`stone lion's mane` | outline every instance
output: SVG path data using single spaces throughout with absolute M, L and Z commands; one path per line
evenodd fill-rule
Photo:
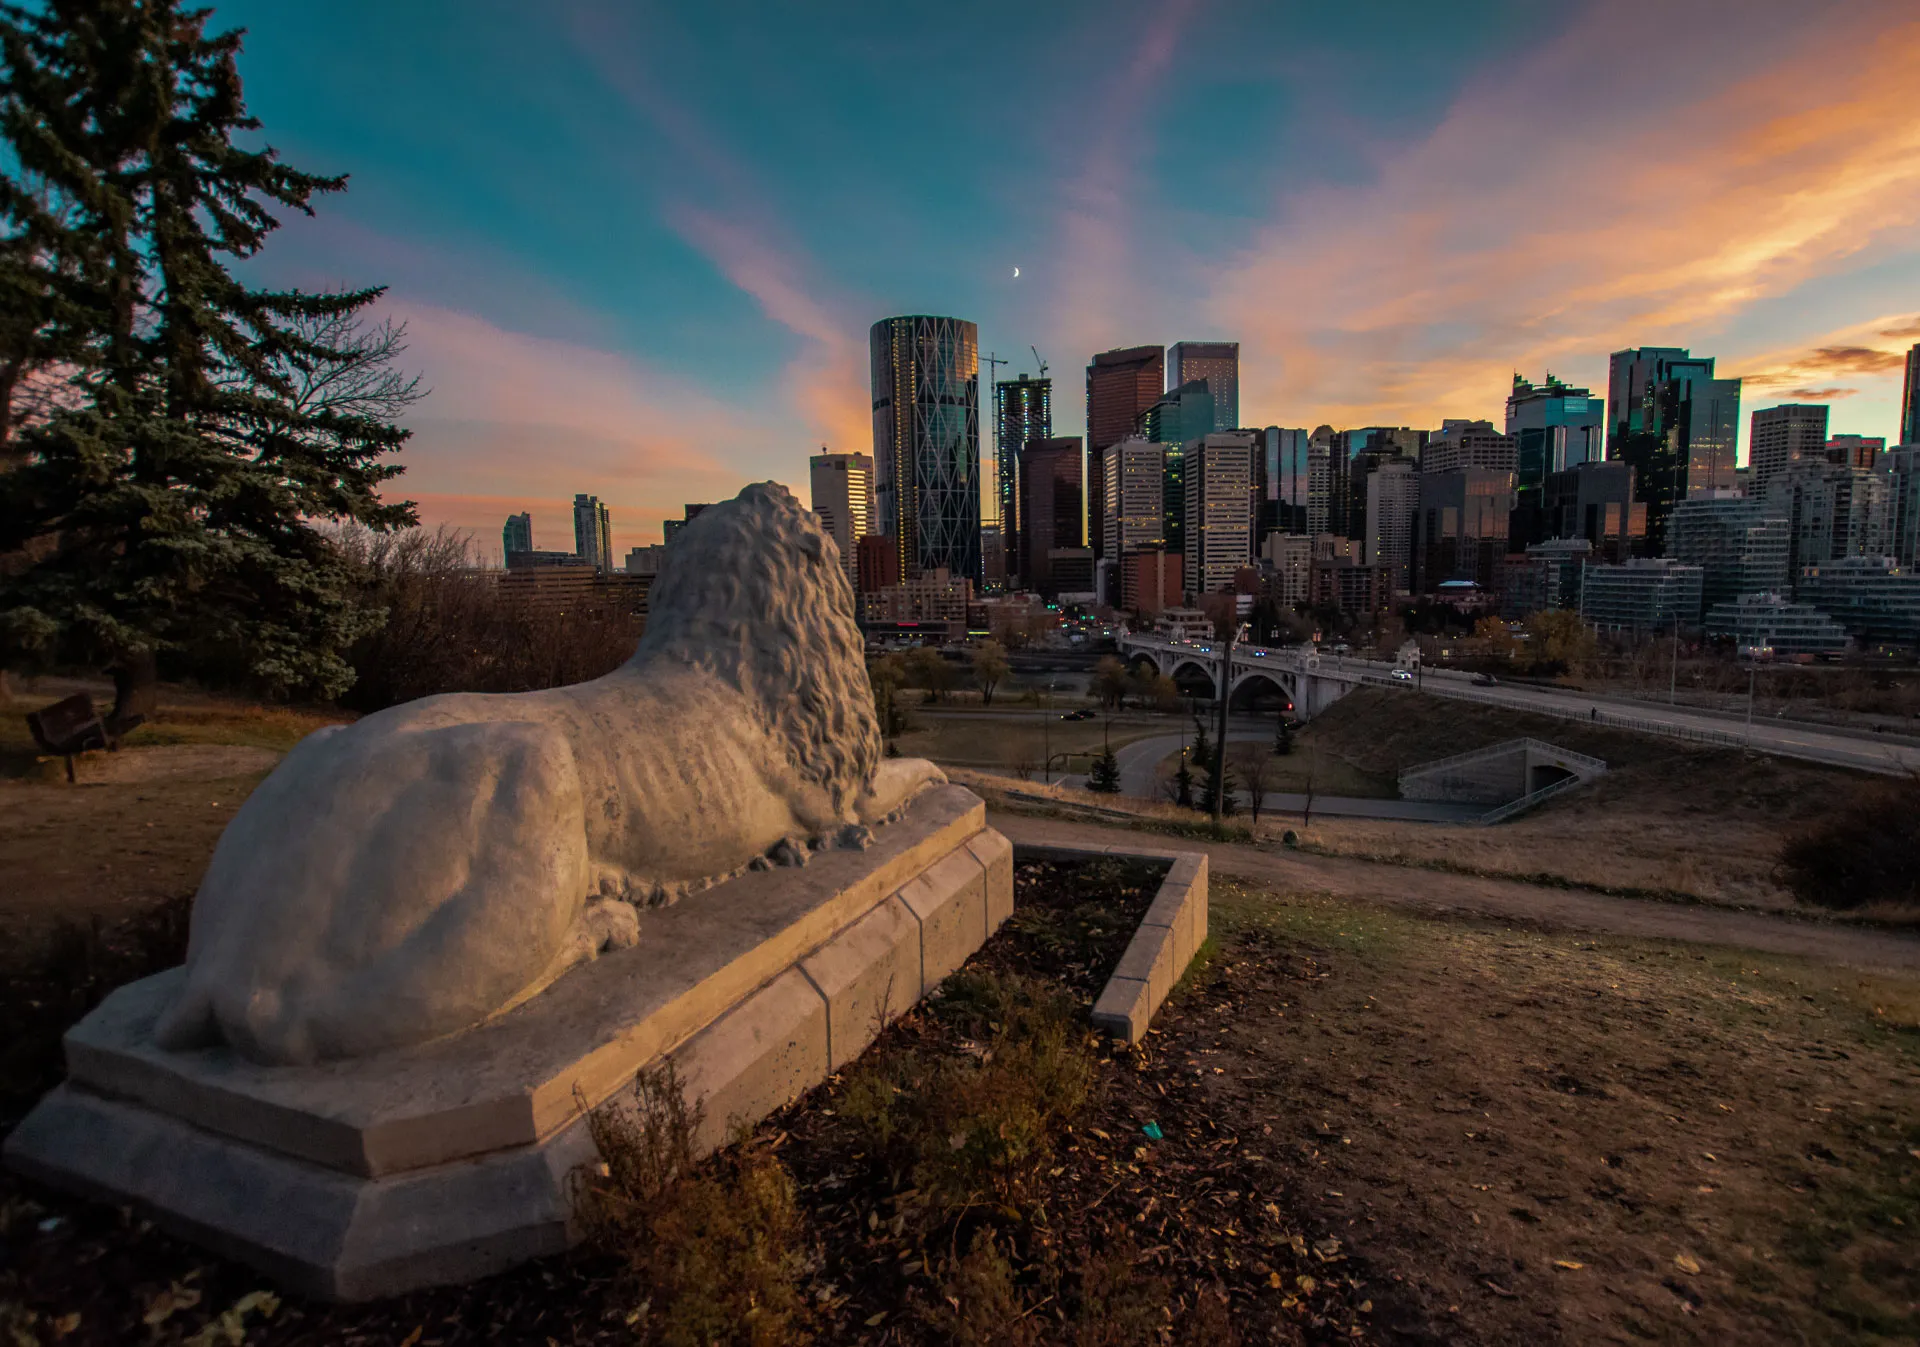
M 651 590 L 646 630 L 631 663 L 667 658 L 709 672 L 738 689 L 763 711 L 765 729 L 782 744 L 797 774 L 827 791 L 836 809 L 847 810 L 871 780 L 881 758 L 882 742 L 865 671 L 863 642 L 855 620 L 853 596 L 833 540 L 784 487 L 770 482 L 750 485 L 735 499 L 708 507 L 674 539 Z

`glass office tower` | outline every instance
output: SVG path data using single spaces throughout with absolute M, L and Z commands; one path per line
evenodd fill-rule
M 892 541 L 904 579 L 942 566 L 955 576 L 980 581 L 980 422 L 977 327 L 974 323 L 947 317 L 915 315 L 881 319 L 870 331 L 875 477 L 875 526 Z

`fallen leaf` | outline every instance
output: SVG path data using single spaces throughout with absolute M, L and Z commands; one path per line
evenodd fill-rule
M 1358 1307 L 1358 1312 L 1363 1313 L 1370 1313 L 1372 1309 L 1372 1304 L 1370 1299 L 1361 1303 Z
M 417 1325 L 402 1341 L 400 1347 L 414 1347 L 420 1340 L 423 1334 L 423 1325 Z
M 51 1323 L 52 1330 L 57 1338 L 63 1338 L 70 1335 L 78 1329 L 82 1320 L 81 1312 L 73 1311 L 55 1318 Z
M 1315 1278 L 1307 1275 L 1296 1276 L 1296 1284 L 1301 1292 L 1311 1294 L 1316 1288 L 1318 1284 Z
M 174 1283 L 166 1290 L 159 1293 L 149 1304 L 143 1316 L 143 1323 L 150 1327 L 164 1323 L 174 1312 L 192 1308 L 200 1302 L 201 1294 L 199 1290 Z
M 871 1316 L 865 1320 L 865 1326 L 870 1328 L 879 1326 L 887 1317 L 888 1312 L 883 1310 Z
M 1560 1259 L 1554 1260 L 1554 1266 L 1564 1269 L 1571 1270 L 1581 1270 L 1585 1265 L 1581 1262 L 1572 1260 Z
M 1279 1289 L 1283 1287 L 1284 1282 L 1280 1272 L 1271 1272 L 1269 1278 L 1269 1287 L 1273 1289 Z
M 1673 1264 L 1681 1270 L 1690 1274 L 1698 1274 L 1701 1270 L 1701 1266 L 1697 1260 L 1684 1253 L 1678 1253 L 1673 1258 Z

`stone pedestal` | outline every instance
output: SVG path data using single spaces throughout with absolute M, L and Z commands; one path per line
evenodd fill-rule
M 805 868 L 755 872 L 642 917 L 640 944 L 573 970 L 539 995 L 473 1030 L 380 1056 L 302 1067 L 254 1065 L 224 1048 L 169 1053 L 152 1043 L 152 1025 L 180 982 L 178 968 L 120 989 L 66 1035 L 69 1081 L 49 1095 L 10 1136 L 5 1157 L 18 1171 L 64 1187 L 142 1205 L 175 1230 L 261 1269 L 304 1295 L 359 1300 L 482 1275 L 564 1248 L 573 1236 L 567 1174 L 594 1157 L 583 1114 L 626 1088 L 638 1070 L 666 1056 L 707 1111 L 703 1145 L 718 1144 L 734 1120 L 757 1121 L 858 1056 L 886 1019 L 900 1014 L 981 945 L 1012 910 L 1012 851 L 971 791 L 946 785 L 926 791 L 863 852 L 819 852 Z

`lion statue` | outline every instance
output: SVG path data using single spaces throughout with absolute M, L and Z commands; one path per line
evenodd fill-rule
M 670 902 L 751 868 L 799 863 L 824 846 L 864 846 L 919 788 L 945 778 L 922 760 L 884 759 L 849 588 L 835 544 L 783 486 L 763 482 L 704 512 L 677 537 L 651 592 L 649 623 L 635 653 L 619 670 L 584 684 L 516 695 L 448 694 L 404 704 L 304 739 L 249 798 L 222 835 L 193 905 L 184 989 L 155 1026 L 160 1045 L 178 1050 L 223 1041 L 255 1061 L 293 1064 L 365 1055 L 458 1032 L 523 1001 L 577 963 L 639 939 L 638 908 Z

